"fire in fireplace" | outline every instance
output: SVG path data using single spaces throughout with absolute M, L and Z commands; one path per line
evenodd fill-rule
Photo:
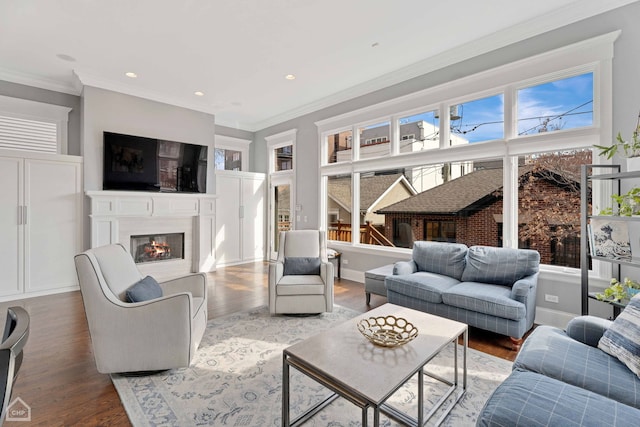
M 136 263 L 142 263 L 178 259 L 184 259 L 184 233 L 164 233 L 162 234 L 152 234 L 131 236 L 131 252 Z

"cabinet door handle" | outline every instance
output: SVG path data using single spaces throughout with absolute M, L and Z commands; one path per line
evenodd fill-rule
M 22 206 L 18 206 L 17 209 L 18 216 L 17 221 L 18 219 L 18 225 L 22 225 L 23 223 L 23 208 Z
M 28 214 L 27 213 L 27 206 L 23 206 L 23 224 L 26 225 L 27 223 Z

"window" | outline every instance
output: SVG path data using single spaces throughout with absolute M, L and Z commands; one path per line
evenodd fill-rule
M 352 178 L 350 174 L 347 175 L 338 175 L 329 177 L 327 181 L 326 201 L 327 211 L 327 221 L 328 239 L 346 242 L 352 242 L 352 236 L 351 212 L 352 206 Z
M 317 123 L 320 140 L 325 142 L 350 130 L 359 138 L 357 147 L 348 148 L 344 137 L 344 151 L 355 149 L 347 158 L 354 162 L 321 165 L 320 176 L 329 184 L 322 187 L 326 198 L 321 205 L 330 240 L 373 246 L 384 253 L 383 246 L 411 249 L 414 239 L 455 242 L 471 245 L 495 245 L 537 249 L 544 265 L 577 268 L 579 260 L 579 170 L 581 165 L 606 161 L 591 155 L 593 144 L 601 144 L 602 135 L 611 134 L 610 103 L 600 101 L 610 93 L 612 48 L 617 32 L 458 80 Z M 407 184 L 410 194 L 387 203 L 381 203 L 400 182 Z M 351 223 L 359 220 L 360 238 L 337 233 L 337 229 L 351 233 Z M 594 199 L 605 205 L 607 190 L 593 187 Z M 400 180 L 390 184 L 380 193 L 380 183 L 395 174 Z M 342 204 L 335 204 L 338 184 L 345 199 Z M 536 132 L 522 132 L 536 125 Z M 371 237 L 377 233 L 387 240 Z M 558 119 L 546 120 L 561 115 L 562 125 Z M 567 68 L 556 69 L 558 62 Z
M 401 137 L 400 140 L 405 142 L 401 142 L 399 149 L 401 153 L 417 151 L 428 149 L 438 148 L 439 144 L 439 119 L 437 110 L 431 110 L 399 118 L 399 129 Z
M 452 106 L 450 109 L 450 115 L 451 137 L 450 145 L 458 145 L 464 143 L 473 143 L 494 140 L 498 140 L 504 138 L 504 95 L 501 94 L 479 99 Z
M 537 249 L 541 256 L 541 263 L 546 264 L 579 268 L 580 204 L 581 191 L 580 178 L 581 165 L 592 163 L 592 153 L 590 149 L 542 153 L 519 157 L 518 162 L 519 201 L 518 216 L 520 225 L 518 233 L 520 242 L 527 242 L 526 248 Z
M 249 148 L 251 141 L 222 135 L 216 135 L 215 139 L 214 162 L 216 170 L 243 171 L 248 169 L 249 155 Z
M 445 242 L 456 242 L 456 226 L 455 221 L 448 220 L 438 221 L 433 221 L 425 220 L 423 240 Z
M 230 170 L 237 171 L 242 170 L 242 152 L 228 149 L 215 148 L 215 170 Z
M 360 145 L 359 159 L 381 157 L 390 153 L 390 122 L 384 122 L 371 125 L 363 126 L 358 129 Z
M 518 135 L 526 135 L 585 127 L 593 125 L 593 73 L 586 73 L 580 75 L 561 79 L 546 83 L 528 87 L 518 90 Z
M 0 149 L 7 149 L 56 154 L 67 154 L 67 138 L 68 116 L 71 108 L 4 96 L 0 96 L 0 145 Z
M 286 146 L 275 149 L 275 171 L 293 170 L 293 146 L 291 145 Z
M 344 130 L 346 131 L 337 132 L 327 136 L 325 140 L 327 156 L 326 163 L 334 163 L 347 161 L 351 160 L 352 136 L 352 130 Z

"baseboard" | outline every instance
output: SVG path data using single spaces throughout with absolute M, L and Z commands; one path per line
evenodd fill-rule
M 353 281 L 361 283 L 364 283 L 364 272 L 350 269 L 347 269 L 343 266 L 341 269 L 341 278 L 344 279 Z
M 536 307 L 536 316 L 534 320 L 534 324 L 547 325 L 554 326 L 565 330 L 567 323 L 577 315 L 575 314 L 546 308 Z

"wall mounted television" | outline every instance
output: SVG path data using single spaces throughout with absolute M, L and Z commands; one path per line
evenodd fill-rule
M 206 193 L 207 161 L 207 146 L 108 132 L 104 131 L 104 146 L 103 190 L 149 191 Z

